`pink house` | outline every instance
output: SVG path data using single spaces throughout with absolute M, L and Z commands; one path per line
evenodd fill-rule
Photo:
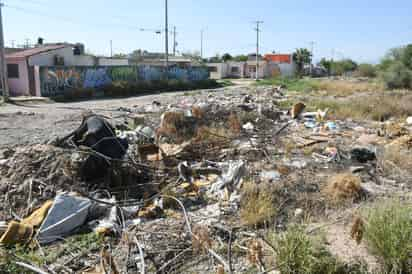
M 64 48 L 66 45 L 50 45 L 46 46 L 38 47 L 10 53 L 6 55 L 6 59 L 8 75 L 8 81 L 10 93 L 11 96 L 40 96 L 39 68 L 39 67 L 30 64 L 30 58 L 37 55 L 58 49 Z

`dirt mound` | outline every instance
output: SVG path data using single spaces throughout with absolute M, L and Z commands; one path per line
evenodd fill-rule
M 2 179 L 0 182 L 0 193 L 2 201 L 1 210 L 2 214 L 6 214 L 8 219 L 12 217 L 9 210 L 13 208 L 18 216 L 26 215 L 32 209 L 36 207 L 46 200 L 54 198 L 57 191 L 80 191 L 86 187 L 76 179 L 78 176 L 76 162 L 73 158 L 73 151 L 67 150 L 49 145 L 33 145 L 16 148 L 7 159 L 3 159 L 2 167 L 0 170 L 0 175 Z

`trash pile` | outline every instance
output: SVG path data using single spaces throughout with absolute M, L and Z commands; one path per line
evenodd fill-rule
M 67 238 L 86 233 L 94 233 L 103 240 L 100 248 L 64 255 L 54 261 L 35 266 L 31 261 L 14 260 L 19 266 L 44 273 L 180 273 L 186 272 L 213 273 L 222 268 L 225 273 L 242 273 L 251 266 L 246 257 L 249 251 L 248 242 L 259 238 L 259 230 L 272 223 L 279 230 L 285 229 L 290 222 L 298 221 L 304 214 L 326 219 L 334 202 L 378 194 L 369 186 L 385 181 L 397 186 L 396 178 L 385 175 L 389 164 L 398 165 L 394 159 L 386 159 L 390 148 L 412 148 L 408 123 L 398 135 L 381 130 L 370 130 L 364 125 L 351 121 L 329 120 L 329 109 L 305 112 L 306 104 L 298 102 L 289 110 L 282 110 L 277 105 L 286 97 L 281 88 L 263 88 L 243 94 L 230 95 L 210 93 L 199 98 L 177 98 L 175 104 L 165 105 L 155 102 L 147 106 L 128 109 L 121 122 L 96 114 L 86 114 L 74 132 L 48 143 L 11 148 L 0 151 L 0 193 L 2 201 L 0 205 L 0 243 L 7 248 L 23 245 L 35 249 L 47 249 L 60 244 L 64 245 Z M 266 199 L 277 211 L 266 212 Z M 246 197 L 263 200 L 250 203 L 245 201 Z M 262 269 L 266 269 L 264 263 L 254 261 Z M 225 251 L 237 248 L 236 255 Z M 261 213 L 265 218 L 254 218 Z

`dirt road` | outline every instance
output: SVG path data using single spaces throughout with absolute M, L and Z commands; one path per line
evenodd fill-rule
M 186 98 L 199 98 L 213 92 L 229 93 L 239 89 L 242 84 L 220 89 L 195 91 L 177 92 L 149 95 L 128 98 L 110 99 L 105 99 L 67 103 L 25 103 L 9 104 L 0 106 L 0 147 L 47 142 L 58 136 L 63 136 L 71 132 L 80 124 L 82 117 L 82 113 L 89 110 L 99 114 L 114 118 L 119 117 L 126 113 L 127 109 L 139 107 L 150 104 L 154 101 L 158 101 L 162 104 L 176 103 Z

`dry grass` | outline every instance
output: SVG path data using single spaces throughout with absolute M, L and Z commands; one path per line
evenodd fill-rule
M 387 175 L 398 176 L 402 177 L 404 179 L 409 176 L 408 175 L 412 169 L 412 135 L 406 135 L 394 140 L 394 141 L 389 144 L 385 146 L 381 155 L 379 158 L 380 164 L 384 171 Z
M 277 197 L 270 184 L 267 183 L 257 184 L 253 182 L 248 182 L 244 184 L 242 191 L 241 206 L 240 214 L 242 223 L 249 226 L 258 226 L 266 223 L 270 223 L 272 219 L 277 213 L 276 202 L 277 204 Z
M 404 118 L 412 115 L 412 94 L 392 92 L 394 93 L 379 93 L 372 95 L 363 95 L 356 98 L 338 99 L 323 99 L 315 98 L 307 102 L 309 109 L 313 110 L 329 108 L 330 110 L 331 118 L 336 119 L 344 119 L 351 118 L 357 120 L 370 119 L 378 121 L 384 121 L 390 118 Z
M 315 91 L 316 90 L 315 94 L 322 95 L 328 95 L 339 96 L 343 97 L 352 95 L 357 93 L 364 92 L 371 92 L 380 91 L 384 90 L 384 84 L 376 82 L 358 81 L 338 80 L 323 80 L 319 81 L 314 81 L 312 85 Z
M 341 173 L 343 174 L 338 174 L 330 178 L 327 184 L 323 190 L 325 197 L 333 204 L 340 204 L 344 202 L 353 201 L 360 198 L 362 191 L 361 184 L 361 180 L 360 178 L 349 173 Z

